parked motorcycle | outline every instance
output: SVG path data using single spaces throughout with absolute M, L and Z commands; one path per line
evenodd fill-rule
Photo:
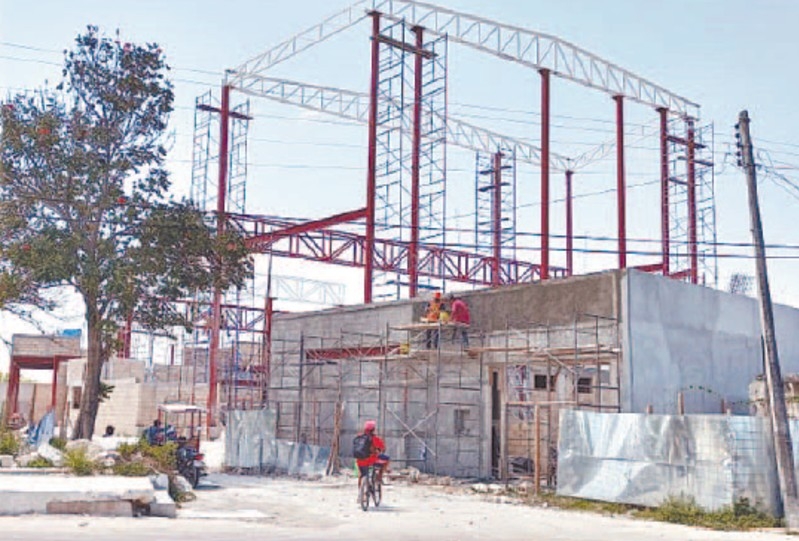
M 207 476 L 207 468 L 204 459 L 204 455 L 198 452 L 188 444 L 179 447 L 177 451 L 177 463 L 178 473 L 186 479 L 190 484 L 195 489 L 199 483 L 201 477 Z

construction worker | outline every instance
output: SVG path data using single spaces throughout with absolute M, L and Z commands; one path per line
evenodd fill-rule
M 432 300 L 428 304 L 426 311 L 425 317 L 423 318 L 425 322 L 438 324 L 440 319 L 442 306 L 442 299 L 441 292 L 435 292 Z M 439 329 L 428 329 L 426 332 L 426 345 L 427 349 L 438 348 L 439 336 Z
M 469 307 L 461 297 L 451 293 L 449 298 L 451 306 L 451 321 L 455 326 L 452 333 L 452 341 L 454 342 L 457 334 L 460 330 L 461 336 L 461 343 L 464 348 L 468 348 L 469 344 L 468 339 L 468 327 L 470 324 L 470 316 Z

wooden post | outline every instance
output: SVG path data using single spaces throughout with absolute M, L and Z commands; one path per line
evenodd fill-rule
M 684 392 L 680 391 L 678 394 L 678 403 L 677 405 L 678 415 L 685 415 L 685 411 Z
M 540 411 L 540 406 L 536 403 L 534 407 L 535 444 L 534 481 L 534 494 L 538 495 L 540 491 L 541 465 L 541 434 Z

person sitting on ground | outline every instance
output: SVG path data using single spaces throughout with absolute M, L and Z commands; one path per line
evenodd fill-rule
M 115 427 L 112 425 L 107 425 L 103 437 L 113 437 L 115 431 Z
M 376 433 L 376 422 L 373 420 L 369 420 L 364 423 L 363 432 L 359 435 L 368 435 L 371 439 L 371 451 L 368 457 L 364 458 L 355 458 L 359 469 L 359 488 L 363 478 L 368 474 L 368 470 L 370 466 L 375 466 L 377 475 L 377 481 L 382 483 L 383 476 L 389 467 L 390 457 L 385 453 L 386 449 L 384 441 Z
M 144 435 L 148 444 L 151 445 L 160 445 L 165 442 L 164 431 L 161 425 L 161 421 L 158 419 L 154 420 L 152 425 L 145 430 Z

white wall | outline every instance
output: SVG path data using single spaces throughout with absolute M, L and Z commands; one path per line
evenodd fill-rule
M 722 398 L 733 405 L 735 412 L 748 412 L 748 385 L 762 370 L 759 311 L 756 300 L 637 271 L 629 271 L 623 279 L 622 294 L 623 349 L 622 394 L 623 412 L 644 412 L 650 403 L 656 413 L 676 413 L 677 394 L 684 390 L 687 413 L 720 413 Z M 775 309 L 778 346 L 783 374 L 799 373 L 799 309 L 777 305 Z M 706 390 L 695 390 L 701 386 Z

